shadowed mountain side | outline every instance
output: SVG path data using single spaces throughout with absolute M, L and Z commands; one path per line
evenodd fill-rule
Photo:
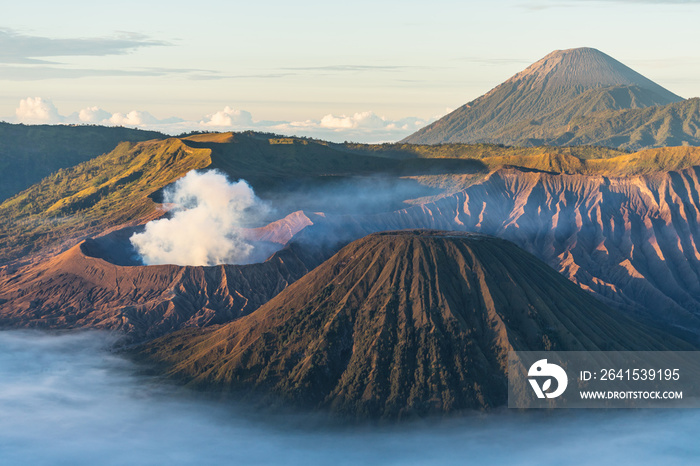
M 223 326 L 177 332 L 146 344 L 136 352 L 140 358 L 156 363 L 171 376 L 201 387 L 269 395 L 264 403 L 290 403 L 306 407 L 327 409 L 354 417 L 393 418 L 487 408 L 505 404 L 507 356 L 509 350 L 656 350 L 690 348 L 680 341 L 644 327 L 604 305 L 527 252 L 507 241 L 478 234 L 425 231 L 403 231 L 374 234 L 352 243 L 249 316 Z
M 423 228 L 480 232 L 508 239 L 543 260 L 577 284 L 612 305 L 682 329 L 700 330 L 700 257 L 696 238 L 700 238 L 700 168 L 690 168 L 676 172 L 625 178 L 593 176 L 564 175 L 506 169 L 495 172 L 485 181 L 456 194 L 434 202 L 383 215 L 318 219 L 295 237 L 296 241 L 312 244 L 335 237 L 347 242 L 375 231 L 412 228 Z
M 406 138 L 402 142 L 417 144 L 461 143 L 470 142 L 495 142 L 508 144 L 523 143 L 529 137 L 529 133 L 539 130 L 544 132 L 567 125 L 575 119 L 599 112 L 626 109 L 637 109 L 679 102 L 683 99 L 672 93 L 600 51 L 589 47 L 555 51 L 485 94 Z M 589 144 L 602 144 L 592 139 L 592 132 L 589 136 Z M 546 139 L 552 144 L 565 144 L 554 139 Z M 610 138 L 615 134 L 608 132 Z
M 224 265 L 209 267 L 184 267 L 173 265 L 151 266 L 118 266 L 94 256 L 107 254 L 120 242 L 87 240 L 56 257 L 37 265 L 26 267 L 15 273 L 0 272 L 0 326 L 11 327 L 64 329 L 73 328 L 96 328 L 124 332 L 129 341 L 144 341 L 187 326 L 203 326 L 227 322 L 250 313 L 327 258 L 333 252 L 318 251 L 312 254 L 293 244 L 278 252 L 263 263 L 248 265 Z
M 0 202 L 20 192 L 55 171 L 73 166 L 113 150 L 119 143 L 127 141 L 136 142 L 157 139 L 164 139 L 166 135 L 156 132 L 120 127 L 115 127 L 72 125 L 28 125 L 0 122 Z

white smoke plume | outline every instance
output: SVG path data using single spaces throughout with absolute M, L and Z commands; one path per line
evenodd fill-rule
M 136 233 L 129 239 L 146 265 L 169 264 L 201 266 L 223 264 L 244 264 L 265 260 L 261 255 L 271 251 L 256 251 L 254 244 L 245 237 L 243 227 L 260 218 L 270 210 L 269 205 L 259 199 L 245 180 L 230 182 L 224 174 L 215 170 L 204 172 L 191 171 L 164 193 L 165 202 L 174 205 L 170 217 L 148 222 L 143 233 Z

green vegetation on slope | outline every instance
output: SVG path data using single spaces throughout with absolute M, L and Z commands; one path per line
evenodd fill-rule
M 545 172 L 586 175 L 599 175 L 613 177 L 643 175 L 680 170 L 700 165 L 700 147 L 665 147 L 654 149 L 648 149 L 629 154 L 624 154 L 609 158 L 599 159 L 582 159 L 563 153 L 554 152 L 528 156 L 520 155 L 492 157 L 483 161 L 493 170 L 506 166 L 531 169 Z
M 547 146 L 536 146 L 516 147 L 499 144 L 480 143 L 466 144 L 458 143 L 429 145 L 398 143 L 372 144 L 357 144 L 347 143 L 342 146 L 354 152 L 372 154 L 377 156 L 402 159 L 415 157 L 426 158 L 442 158 L 473 159 L 482 160 L 494 157 L 514 156 L 523 157 L 546 155 L 558 155 L 569 156 L 581 159 L 604 159 L 626 154 L 627 152 L 606 147 L 592 146 L 571 146 L 567 147 Z
M 138 142 L 154 139 L 164 139 L 164 135 L 160 133 L 120 127 L 50 125 L 18 125 L 0 122 L 0 201 L 11 197 L 59 169 L 71 167 L 112 150 L 122 141 Z
M 209 151 L 191 148 L 176 139 L 139 143 L 122 143 L 112 152 L 67 169 L 62 169 L 0 205 L 0 264 L 23 258 L 33 253 L 47 249 L 52 252 L 72 246 L 78 239 L 99 234 L 110 228 L 132 222 L 139 222 L 158 215 L 157 206 L 149 197 L 153 192 L 171 183 L 191 170 L 205 167 L 210 164 Z

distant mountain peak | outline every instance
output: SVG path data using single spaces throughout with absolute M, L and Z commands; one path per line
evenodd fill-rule
M 596 49 L 587 47 L 562 50 L 555 50 L 512 77 L 505 83 L 518 83 L 527 82 L 532 85 L 537 85 L 548 88 L 567 88 L 577 86 L 586 89 L 624 85 L 625 86 L 634 86 L 652 91 L 671 102 L 683 99 L 674 94 L 633 70 L 619 61 Z
M 482 96 L 466 104 L 437 121 L 423 128 L 401 142 L 423 144 L 486 142 L 508 144 L 526 144 L 530 140 L 539 138 L 549 130 L 563 128 L 566 132 L 571 121 L 599 111 L 613 111 L 669 105 L 684 100 L 606 54 L 594 48 L 583 47 L 563 50 L 555 50 Z M 529 121 L 537 125 L 537 132 L 527 126 Z M 545 143 L 557 145 L 556 139 L 549 138 Z

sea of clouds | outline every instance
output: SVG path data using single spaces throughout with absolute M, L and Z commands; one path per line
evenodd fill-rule
M 0 462 L 4 465 L 163 465 L 220 465 L 239 464 L 338 465 L 374 464 L 393 465 L 448 465 L 485 464 L 494 465 L 589 464 L 682 465 L 696 464 L 700 449 L 697 439 L 700 415 L 697 410 L 632 410 L 529 412 L 505 412 L 469 415 L 454 419 L 417 422 L 400 425 L 344 425 L 307 415 L 282 415 L 254 413 L 233 402 L 205 401 L 191 393 L 140 373 L 132 363 L 109 350 L 114 338 L 102 333 L 88 332 L 54 334 L 24 331 L 0 331 Z

